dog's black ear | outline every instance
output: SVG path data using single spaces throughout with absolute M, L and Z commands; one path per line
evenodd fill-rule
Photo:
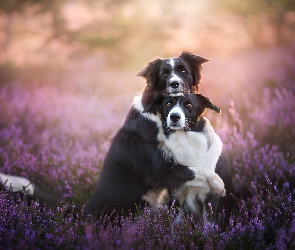
M 162 104 L 163 100 L 164 100 L 164 96 L 162 94 L 158 94 L 156 97 L 151 100 L 151 102 L 147 103 L 144 108 L 143 112 L 146 112 L 156 114 L 158 110 Z
M 154 75 L 158 72 L 160 64 L 162 60 L 161 58 L 156 58 L 148 63 L 145 67 L 136 74 L 136 76 L 141 76 L 147 79 Z
M 219 107 L 212 103 L 210 99 L 200 94 L 196 94 L 197 98 L 201 101 L 202 105 L 204 105 L 204 108 L 208 108 L 216 112 L 217 113 L 221 113 L 221 109 Z
M 201 74 L 202 64 L 211 60 L 208 59 L 200 56 L 198 56 L 190 52 L 185 51 L 180 54 L 182 55 L 178 56 L 188 63 L 189 67 L 190 66 L 194 81 L 193 84 L 193 92 L 196 93 L 197 93 L 199 84 L 200 84 L 201 80 Z
M 190 52 L 186 51 L 185 51 L 181 53 L 180 57 L 187 61 L 197 65 L 203 64 L 204 63 L 210 61 L 209 59 L 199 56 L 196 55 Z

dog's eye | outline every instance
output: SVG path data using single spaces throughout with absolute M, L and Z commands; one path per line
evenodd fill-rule
M 193 107 L 191 103 L 189 103 L 185 105 L 189 108 L 192 108 Z
M 184 69 L 183 70 L 182 68 L 181 73 L 185 73 L 184 74 L 188 72 Z
M 167 102 L 166 105 L 166 107 L 170 107 L 172 104 L 169 102 Z
M 169 72 L 165 71 L 162 73 L 162 77 L 166 78 L 169 74 Z
M 162 73 L 162 77 L 167 77 L 169 73 L 169 69 L 164 69 Z

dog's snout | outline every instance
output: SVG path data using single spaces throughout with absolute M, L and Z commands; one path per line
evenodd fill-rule
M 170 83 L 170 86 L 175 89 L 179 87 L 179 83 L 176 81 L 174 81 Z
M 181 118 L 180 114 L 176 113 L 172 113 L 170 116 L 171 121 L 174 122 L 178 122 Z

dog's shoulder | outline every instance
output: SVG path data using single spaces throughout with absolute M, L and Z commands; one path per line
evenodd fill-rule
M 145 112 L 144 113 L 144 108 L 141 101 L 141 96 L 136 96 L 132 105 L 131 109 L 130 109 L 123 126 L 121 130 L 121 132 L 126 131 L 123 133 L 135 133 L 143 138 L 144 140 L 155 143 L 158 143 L 157 137 L 159 130 L 160 125 L 161 127 L 161 120 L 159 116 L 151 113 Z
M 202 117 L 201 116 L 197 124 L 192 130 L 194 132 L 200 132 L 204 133 L 204 130 L 205 128 L 208 124 L 208 120 L 206 118 Z M 210 126 L 210 123 L 209 124 Z
M 210 122 L 206 117 L 202 116 L 195 127 L 192 131 L 193 132 L 201 133 L 202 134 L 206 137 L 207 141 L 208 150 L 214 142 L 218 145 L 219 148 L 222 148 L 222 142 L 220 138 L 216 133 Z

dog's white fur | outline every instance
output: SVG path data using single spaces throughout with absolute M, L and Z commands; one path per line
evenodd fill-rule
M 167 190 L 165 189 L 159 189 L 157 190 L 152 190 L 148 191 L 144 196 L 143 194 L 142 200 L 147 201 L 149 205 L 152 209 L 152 210 L 156 212 L 162 207 L 164 203 L 164 199 L 167 193 Z
M 171 66 L 172 70 L 172 72 L 171 76 L 168 80 L 169 84 L 170 84 L 175 81 L 179 83 L 179 84 L 183 84 L 183 79 L 176 74 L 175 75 L 175 70 L 174 68 L 175 64 L 175 60 L 178 60 L 175 58 L 170 58 L 169 61 L 168 61 Z M 171 94 L 171 96 L 177 96 L 182 93 L 177 93 L 175 94 Z M 172 93 L 173 92 L 173 88 L 169 87 L 169 89 Z
M 221 196 L 225 196 L 225 190 L 223 181 L 215 172 L 216 164 L 221 154 L 223 145 L 221 139 L 215 132 L 208 119 L 204 117 L 206 121 L 204 128 L 204 131 L 200 132 L 189 131 L 185 133 L 181 126 L 167 138 L 163 130 L 161 118 L 159 114 L 155 115 L 150 113 L 143 113 L 144 108 L 142 107 L 141 96 L 136 96 L 133 103 L 133 107 L 137 109 L 146 118 L 153 121 L 157 124 L 159 131 L 158 136 L 159 148 L 164 154 L 167 159 L 173 159 L 178 163 L 187 166 L 195 172 L 196 179 L 185 183 L 183 187 L 175 192 L 174 197 L 178 199 L 181 205 L 186 202 L 188 209 L 195 214 L 200 213 L 199 208 L 196 203 L 196 197 L 198 196 L 204 204 L 208 192 Z M 164 192 L 157 191 L 151 194 L 151 191 L 143 197 L 153 208 L 160 208 Z M 184 125 L 185 116 L 180 107 L 176 105 L 169 113 L 176 112 L 180 113 L 181 119 L 179 123 Z M 167 124 L 170 123 L 170 113 L 167 118 Z M 203 217 L 205 217 L 206 210 L 203 210 Z M 209 140 L 210 146 L 207 145 Z M 152 200 L 148 199 L 152 196 Z
M 152 121 L 156 123 L 158 127 L 162 127 L 162 123 L 161 119 L 159 115 L 151 114 L 153 113 L 144 112 L 144 108 L 142 102 L 142 95 L 139 95 L 134 97 L 132 106 L 138 111 L 142 114 L 141 115 L 147 119 Z
M 177 104 L 170 112 L 167 118 L 167 125 L 171 124 L 170 117 L 170 113 L 178 113 L 180 117 L 179 123 L 179 127 L 173 127 L 176 131 L 167 137 L 163 134 L 161 148 L 164 151 L 168 158 L 173 158 L 177 163 L 188 166 L 192 170 L 195 172 L 195 179 L 185 183 L 181 189 L 177 190 L 174 195 L 179 201 L 182 208 L 185 201 L 188 208 L 193 214 L 198 214 L 202 213 L 203 218 L 205 221 L 206 213 L 206 209 L 200 209 L 196 202 L 196 197 L 198 197 L 204 205 L 207 194 L 211 193 L 220 196 L 225 196 L 225 190 L 223 181 L 215 172 L 216 164 L 221 154 L 223 145 L 221 139 L 215 132 L 208 119 L 204 117 L 205 123 L 203 131 L 199 132 L 191 131 L 184 131 L 183 129 L 185 122 L 185 115 L 179 106 Z
M 178 128 L 182 129 L 185 125 L 185 116 L 181 109 L 179 105 L 176 105 L 169 113 L 168 117 L 167 118 L 167 126 L 169 127 L 173 127 L 171 117 L 172 114 L 176 113 L 180 115 L 179 127 L 174 128 L 176 129 Z
M 195 172 L 196 178 L 192 181 L 186 182 L 182 188 L 175 193 L 175 197 L 179 200 L 180 204 L 187 203 L 188 209 L 197 214 L 198 210 L 195 204 L 197 194 L 203 203 L 204 202 L 208 193 L 212 193 L 221 196 L 225 196 L 225 190 L 223 181 L 215 172 L 216 164 L 222 151 L 222 143 L 218 135 L 214 131 L 208 119 L 204 118 L 206 121 L 204 132 L 195 132 L 179 130 L 175 131 L 165 142 L 165 147 L 161 148 L 165 151 L 165 153 L 174 158 L 176 162 L 187 166 Z M 210 138 L 210 146 L 208 149 L 208 138 Z
M 6 175 L 2 173 L 0 173 L 0 180 L 7 190 L 11 190 L 12 192 L 16 192 L 20 191 L 25 192 L 28 194 L 33 195 L 34 191 L 34 187 L 32 183 L 28 180 L 25 178 L 8 175 Z

